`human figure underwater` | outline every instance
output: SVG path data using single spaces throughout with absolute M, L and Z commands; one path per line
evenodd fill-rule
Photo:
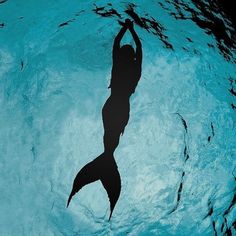
M 100 180 L 107 192 L 110 202 L 110 212 L 109 221 L 120 194 L 121 188 L 121 183 L 120 176 L 113 154 L 119 143 L 119 139 L 121 134 L 123 135 L 124 131 L 129 119 L 130 104 L 129 100 L 131 96 L 135 91 L 135 89 L 141 76 L 142 52 L 142 45 L 134 29 L 133 24 L 129 19 L 126 19 L 125 23 L 121 23 L 122 27 L 120 31 L 117 35 L 114 41 L 112 57 L 113 59 L 113 63 L 111 75 L 111 80 L 109 88 L 111 88 L 111 94 L 104 105 L 102 110 L 102 114 L 104 130 L 104 135 L 103 139 L 104 145 L 104 152 L 95 159 L 83 167 L 78 173 L 74 181 L 72 190 L 68 199 L 67 208 L 73 196 L 84 186 L 95 181 Z M 120 42 L 128 28 L 136 44 L 136 52 L 131 45 L 126 45 L 120 46 Z

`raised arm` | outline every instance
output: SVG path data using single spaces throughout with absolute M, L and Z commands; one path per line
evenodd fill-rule
M 130 31 L 133 38 L 135 42 L 136 46 L 136 59 L 137 63 L 141 65 L 142 61 L 142 45 L 140 40 L 137 34 L 134 29 L 133 22 L 131 20 L 127 19 L 126 18 L 125 23 Z
M 130 24 L 129 22 L 129 29 L 134 40 L 136 45 L 136 58 L 137 62 L 141 65 L 142 61 L 142 45 L 140 40 L 137 34 L 134 29 L 132 21 Z
M 123 37 L 127 29 L 127 26 L 124 24 L 119 32 L 115 38 L 113 46 L 113 60 L 116 58 L 118 51 L 120 48 L 120 44 L 121 40 Z

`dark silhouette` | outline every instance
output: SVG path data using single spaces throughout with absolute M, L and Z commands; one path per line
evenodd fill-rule
M 141 43 L 133 27 L 133 22 L 126 20 L 125 23 L 120 22 L 122 28 L 114 40 L 113 53 L 112 55 L 113 59 L 113 64 L 111 76 L 111 82 L 109 88 L 111 88 L 111 94 L 103 107 L 102 112 L 104 131 L 104 152 L 94 160 L 83 167 L 78 173 L 74 181 L 72 190 L 68 199 L 67 208 L 73 196 L 84 186 L 95 181 L 100 180 L 107 192 L 110 202 L 110 219 L 115 206 L 120 194 L 121 186 L 121 181 L 117 166 L 113 154 L 119 143 L 120 135 L 124 133 L 125 127 L 128 124 L 130 107 L 129 99 L 134 92 L 139 80 L 141 76 L 142 52 L 142 48 Z M 121 40 L 128 28 L 136 44 L 136 52 L 131 45 L 125 45 L 120 47 Z

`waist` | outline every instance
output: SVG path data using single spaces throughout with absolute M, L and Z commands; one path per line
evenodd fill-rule
M 116 91 L 112 90 L 114 91 L 111 90 L 111 96 L 110 94 L 111 99 L 119 100 L 120 101 L 125 102 L 125 101 L 129 102 L 129 100 L 132 94 L 132 92 Z
M 122 99 L 128 99 L 126 98 L 130 99 L 129 98 L 134 92 L 135 89 L 130 87 L 116 86 L 118 87 L 113 86 L 109 87 L 111 88 L 111 95 L 114 96 L 119 96 L 121 100 Z
M 122 93 L 113 93 L 115 92 L 111 93 L 109 99 L 108 97 L 108 101 L 113 103 L 115 106 L 115 104 L 119 105 L 117 104 L 121 104 L 125 105 L 125 104 L 129 106 L 129 100 L 130 96 L 129 95 L 125 95 L 121 92 Z

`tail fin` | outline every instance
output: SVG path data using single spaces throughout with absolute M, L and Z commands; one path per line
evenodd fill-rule
M 73 196 L 81 189 L 86 185 L 98 180 L 100 180 L 102 183 L 108 195 L 110 202 L 110 212 L 109 221 L 110 219 L 113 211 L 120 194 L 121 186 L 121 182 L 120 177 L 117 166 L 115 160 L 113 156 L 106 156 L 104 153 L 83 167 L 78 173 L 74 181 L 72 190 L 68 199 L 67 206 L 68 207 Z

